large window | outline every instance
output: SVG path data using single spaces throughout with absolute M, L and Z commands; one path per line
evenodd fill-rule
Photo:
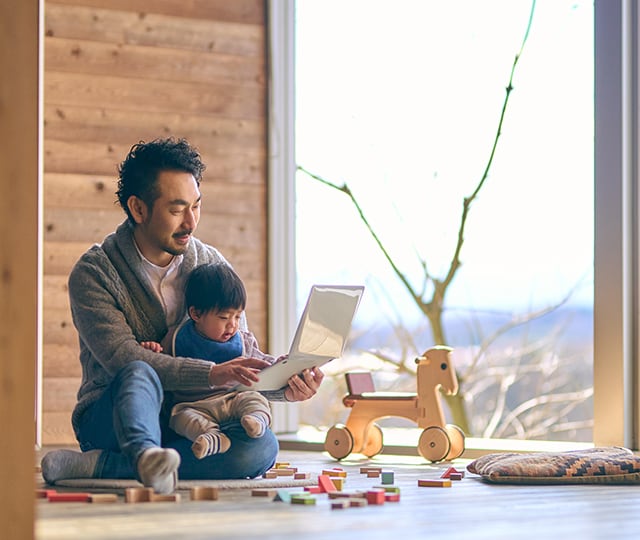
M 324 429 L 344 419 L 347 412 L 341 404 L 344 371 L 370 368 L 380 390 L 408 390 L 415 386 L 414 357 L 435 343 L 453 346 L 462 399 L 448 400 L 448 418 L 474 437 L 591 441 L 593 412 L 593 7 L 592 1 L 514 0 L 435 2 L 422 1 L 299 0 L 296 5 L 296 163 L 304 169 L 296 175 L 296 272 L 299 307 L 312 283 L 364 283 L 367 287 L 346 356 L 325 370 L 330 376 L 319 397 L 303 405 L 299 422 Z M 428 318 L 437 286 L 457 263 L 458 249 L 460 265 L 446 289 L 441 313 Z M 462 203 L 478 190 L 464 221 Z M 387 418 L 381 425 L 405 425 L 402 421 Z M 353 198 L 326 183 L 346 187 Z

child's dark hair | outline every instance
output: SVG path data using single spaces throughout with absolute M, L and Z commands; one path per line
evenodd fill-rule
M 244 310 L 246 305 L 246 290 L 242 281 L 235 271 L 227 263 L 212 263 L 199 266 L 192 270 L 187 279 L 185 297 L 187 308 L 193 308 L 202 314 L 213 310 L 220 311 L 229 309 Z
M 184 139 L 165 138 L 167 139 L 156 139 L 148 143 L 142 142 L 134 145 L 118 168 L 119 177 L 116 195 L 120 205 L 126 213 L 131 223 L 136 224 L 126 204 L 131 195 L 140 198 L 150 209 L 159 195 L 157 184 L 158 174 L 162 171 L 168 170 L 186 172 L 192 174 L 199 186 L 205 167 L 198 152 Z

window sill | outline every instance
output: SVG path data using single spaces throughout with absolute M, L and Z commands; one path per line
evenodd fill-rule
M 468 437 L 465 441 L 465 450 L 461 458 L 466 459 L 475 459 L 483 455 L 496 452 L 513 452 L 520 453 L 543 452 L 558 452 L 589 448 L 593 447 L 594 443 L 504 439 L 492 439 L 472 438 Z M 422 430 L 418 428 L 383 428 L 384 442 L 383 454 L 417 456 L 417 441 Z M 326 432 L 310 428 L 303 428 L 295 433 L 277 434 L 281 450 L 304 451 L 324 451 L 324 443 Z

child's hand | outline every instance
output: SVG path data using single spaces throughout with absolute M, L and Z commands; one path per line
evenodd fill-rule
M 160 343 L 152 341 L 144 341 L 146 342 L 141 342 L 140 344 L 143 348 L 159 353 L 163 351 L 163 349 Z

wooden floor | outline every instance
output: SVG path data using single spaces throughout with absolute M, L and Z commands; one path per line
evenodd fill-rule
M 316 506 L 293 505 L 251 495 L 250 490 L 222 490 L 218 501 L 189 501 L 189 493 L 185 492 L 180 503 L 154 503 L 126 504 L 122 499 L 116 504 L 49 503 L 44 500 L 36 501 L 36 538 L 42 540 L 105 539 L 251 539 L 377 539 L 536 539 L 637 539 L 640 535 L 640 486 L 500 486 L 487 484 L 470 474 L 450 488 L 425 488 L 417 486 L 417 479 L 436 478 L 452 463 L 429 464 L 417 456 L 380 455 L 371 460 L 354 454 L 340 464 L 323 452 L 281 451 L 278 460 L 289 462 L 303 471 L 318 475 L 324 469 L 336 466 L 343 467 L 348 473 L 345 490 L 365 489 L 378 485 L 379 481 L 360 475 L 360 466 L 377 465 L 394 472 L 395 483 L 401 490 L 401 502 L 333 511 L 326 495 L 318 495 Z M 459 459 L 452 464 L 462 470 L 470 460 Z

